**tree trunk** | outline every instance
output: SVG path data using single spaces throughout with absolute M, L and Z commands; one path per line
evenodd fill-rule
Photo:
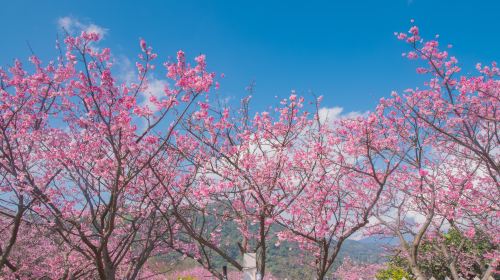
M 487 270 L 484 273 L 481 279 L 482 280 L 486 280 L 490 279 L 490 278 L 492 275 L 494 267 L 493 267 L 491 263 L 488 266 Z
M 459 274 L 458 273 L 456 268 L 456 264 L 454 260 L 453 262 L 450 263 L 449 268 L 453 279 L 455 280 L 459 280 L 460 278 Z
M 415 265 L 410 265 L 411 270 L 414 275 L 416 280 L 428 280 L 424 275 L 420 269 Z
M 257 254 L 258 258 L 257 268 L 257 276 L 258 280 L 260 280 L 264 279 L 265 274 L 266 258 L 266 249 L 267 251 L 266 243 L 265 222 L 265 215 L 261 215 L 260 220 L 260 241 L 261 249 L 260 254 Z M 260 275 L 260 279 L 258 278 Z

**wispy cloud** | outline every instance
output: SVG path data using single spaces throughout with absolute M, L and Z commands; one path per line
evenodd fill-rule
M 66 16 L 58 19 L 57 23 L 59 28 L 63 29 L 70 33 L 72 33 L 84 31 L 90 33 L 97 33 L 102 38 L 108 33 L 108 29 L 95 24 L 90 22 L 84 22 L 74 17 L 70 16 Z
M 133 82 L 136 82 L 137 78 L 137 74 L 136 70 L 133 66 L 131 61 L 127 56 L 123 55 L 116 55 L 118 56 L 113 56 L 113 63 L 115 71 L 116 77 L 117 77 L 119 82 L 122 83 L 129 84 Z
M 348 112 L 343 114 L 344 108 L 336 106 L 337 107 L 324 107 L 320 108 L 318 112 L 319 118 L 322 123 L 331 122 L 332 122 L 339 119 L 346 118 L 353 118 L 367 114 L 356 111 Z

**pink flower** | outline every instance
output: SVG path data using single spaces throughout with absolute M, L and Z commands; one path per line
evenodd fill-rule
M 419 30 L 417 26 L 412 26 L 409 31 L 409 33 L 413 34 L 414 36 L 419 35 Z
M 418 67 L 416 70 L 417 73 L 419 74 L 423 74 L 428 72 L 428 71 L 427 69 L 422 67 Z
M 399 40 L 403 40 L 407 38 L 407 34 L 403 33 L 399 33 L 398 32 L 397 37 Z
M 140 46 L 143 51 L 146 51 L 147 47 L 146 43 L 144 39 L 140 39 Z
M 473 227 L 471 227 L 463 234 L 467 237 L 472 239 L 473 237 L 474 239 L 475 233 L 475 228 Z
M 423 177 L 424 175 L 425 177 L 428 173 L 428 171 L 421 169 L 419 171 L 419 175 Z

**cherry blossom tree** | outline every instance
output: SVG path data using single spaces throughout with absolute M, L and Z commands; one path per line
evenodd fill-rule
M 19 235 L 7 262 L 7 266 L 4 270 L 5 279 L 41 279 L 45 278 L 54 279 L 66 279 L 93 278 L 97 277 L 92 263 L 73 250 L 52 230 L 42 223 L 38 222 L 31 222 L 35 220 L 28 216 L 23 218 L 19 230 Z
M 112 64 L 110 50 L 94 47 L 99 38 L 97 34 L 84 32 L 79 36 L 65 38 L 66 54 L 44 68 L 36 57 L 31 59 L 36 67 L 35 74 L 30 74 L 18 63 L 10 70 L 11 76 L 2 71 L 2 131 L 2 188 L 12 206 L 5 205 L 6 219 L 12 220 L 6 228 L 11 237 L 2 252 L 2 268 L 6 265 L 15 272 L 7 260 L 16 240 L 21 222 L 27 209 L 34 212 L 37 220 L 43 220 L 48 229 L 57 233 L 60 240 L 73 252 L 90 261 L 96 274 L 102 279 L 136 279 L 149 257 L 165 250 L 164 239 L 172 233 L 174 218 L 165 219 L 154 206 L 154 199 L 159 193 L 159 183 L 151 173 L 151 167 L 161 164 L 163 169 L 176 174 L 180 157 L 172 150 L 168 148 L 177 127 L 199 95 L 210 90 L 214 75 L 206 71 L 204 56 L 197 57 L 194 68 L 187 63 L 182 52 L 178 52 L 177 63 L 165 63 L 173 87 L 165 87 L 162 96 L 148 96 L 148 73 L 155 69 L 153 62 L 157 55 L 141 40 L 142 53 L 137 64 L 137 83 L 120 84 L 112 73 Z M 172 174 L 173 181 L 181 178 Z
M 14 65 L 7 70 L 0 69 L 0 106 L 1 110 L 0 121 L 0 184 L 1 198 L 0 210 L 2 225 L 2 239 L 0 243 L 0 271 L 7 266 L 12 272 L 17 269 L 8 259 L 17 241 L 24 217 L 36 200 L 33 193 L 51 183 L 60 170 L 49 168 L 41 156 L 41 151 L 43 147 L 42 141 L 53 138 L 47 126 L 49 115 L 56 109 L 55 100 L 61 83 L 53 78 L 54 73 L 47 73 L 48 69 L 54 70 L 54 66 L 49 66 L 44 70 L 36 57 L 31 57 L 31 61 L 35 69 L 33 74 L 29 74 L 23 68 L 21 62 L 15 61 Z
M 310 265 L 316 270 L 318 279 L 324 279 L 337 257 L 344 242 L 368 224 L 373 211 L 390 177 L 400 164 L 406 151 L 397 146 L 397 138 L 393 134 L 392 128 L 379 121 L 375 114 L 343 119 L 333 123 L 323 123 L 317 114 L 316 123 L 308 132 L 304 139 L 301 151 L 294 157 L 295 172 L 302 178 L 307 178 L 307 182 L 302 193 L 280 218 L 279 222 L 286 230 L 280 233 L 280 239 L 298 242 L 303 251 L 310 254 L 313 260 Z
M 417 69 L 418 73 L 431 75 L 431 79 L 423 90 L 410 90 L 407 95 L 397 107 L 412 111 L 411 115 L 423 122 L 436 136 L 436 149 L 457 159 L 455 165 L 449 168 L 448 174 L 452 174 L 458 169 L 464 170 L 462 161 L 466 162 L 470 169 L 475 169 L 473 173 L 469 171 L 469 178 L 464 186 L 455 180 L 446 199 L 440 203 L 441 208 L 445 208 L 443 215 L 452 228 L 466 237 L 472 238 L 477 230 L 486 233 L 494 244 L 498 244 L 499 240 L 498 230 L 499 226 L 498 217 L 500 208 L 498 202 L 500 188 L 499 181 L 500 171 L 498 147 L 500 140 L 497 129 L 499 121 L 498 111 L 500 94 L 498 76 L 499 70 L 494 61 L 491 66 L 476 65 L 477 75 L 461 75 L 461 69 L 456 58 L 449 55 L 447 51 L 440 50 L 438 40 L 421 41 L 418 27 L 411 27 L 410 36 L 406 38 L 400 32 L 399 37 L 409 43 L 413 50 L 406 55 L 411 59 L 421 59 L 425 64 Z M 499 261 L 497 252 L 489 255 L 490 265 L 484 267 L 483 278 L 488 278 L 497 268 Z M 448 251 L 449 266 L 453 277 L 458 280 L 456 257 Z
M 410 89 L 402 96 L 394 93 L 392 99 L 382 100 L 378 110 L 380 115 L 403 131 L 408 131 L 404 134 L 404 143 L 415 151 L 408 154 L 404 169 L 396 177 L 380 208 L 385 217 L 379 216 L 379 220 L 389 232 L 398 236 L 403 254 L 408 260 L 413 274 L 420 280 L 425 277 L 419 267 L 419 250 L 423 240 L 435 236 L 442 239 L 450 227 L 464 237 L 473 237 L 476 231 L 486 232 L 494 244 L 498 244 L 498 219 L 499 207 L 497 198 L 499 194 L 498 175 L 498 137 L 497 133 L 498 117 L 495 110 L 498 106 L 498 81 L 494 79 L 499 73 L 494 62 L 492 67 L 478 67 L 479 75 L 469 77 L 465 76 L 457 77 L 461 71 L 456 58 L 439 49 L 438 40 L 422 41 L 418 27 L 412 27 L 408 33 L 396 33 L 398 38 L 410 44 L 412 50 L 404 55 L 411 59 L 422 59 L 427 64 L 416 69 L 419 74 L 431 74 L 431 80 L 425 83 L 425 89 Z M 442 242 L 439 249 L 446 257 L 446 262 L 453 278 L 459 279 L 459 250 L 445 247 L 446 243 Z M 479 276 L 486 279 L 495 271 L 498 264 L 497 248 L 487 254 L 490 261 Z
M 234 256 L 229 253 L 228 246 L 234 246 L 238 240 L 225 240 L 221 235 L 224 225 L 233 224 L 242 236 L 237 245 L 241 254 L 250 253 L 257 253 L 258 273 L 264 278 L 267 258 L 266 257 L 271 228 L 275 221 L 303 190 L 307 179 L 299 177 L 293 167 L 293 154 L 303 143 L 300 134 L 312 123 L 307 112 L 302 110 L 304 100 L 293 94 L 271 112 L 256 113 L 252 119 L 249 115 L 248 99 L 244 100 L 240 115 L 230 116 L 228 107 L 220 110 L 206 102 L 200 102 L 198 111 L 194 113 L 185 125 L 186 134 L 177 137 L 177 147 L 197 173 L 195 180 L 188 181 L 181 192 L 182 196 L 168 195 L 174 208 L 173 212 L 182 226 L 181 230 L 196 248 L 187 247 L 189 251 L 183 250 L 185 254 L 195 259 L 208 270 L 218 277 L 223 276 L 210 262 L 214 254 L 223 258 L 238 270 L 243 268 L 240 256 Z M 159 181 L 164 177 L 157 174 Z

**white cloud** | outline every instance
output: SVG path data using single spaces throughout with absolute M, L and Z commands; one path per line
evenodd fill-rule
M 323 107 L 319 109 L 318 114 L 321 121 L 322 122 L 331 121 L 335 120 L 339 118 L 341 113 L 342 113 L 343 109 L 342 107 L 333 107 L 329 108 Z
M 58 26 L 63 29 L 67 30 L 69 32 L 71 30 L 73 22 L 72 18 L 68 17 L 63 17 L 58 19 Z
M 88 24 L 90 25 L 86 25 L 83 30 L 87 32 L 88 33 L 96 33 L 100 35 L 102 39 L 107 32 L 107 29 L 106 29 L 94 24 Z
M 102 38 L 107 34 L 108 30 L 108 29 L 104 28 L 93 23 L 86 23 L 82 22 L 76 18 L 71 16 L 66 16 L 58 19 L 58 24 L 59 28 L 66 30 L 69 33 L 79 32 L 84 31 L 90 33 L 97 33 Z
M 323 123 L 336 121 L 336 120 L 344 118 L 353 118 L 367 114 L 356 111 L 354 111 L 343 114 L 344 108 L 340 107 L 323 107 L 319 109 L 318 114 L 321 122 Z

